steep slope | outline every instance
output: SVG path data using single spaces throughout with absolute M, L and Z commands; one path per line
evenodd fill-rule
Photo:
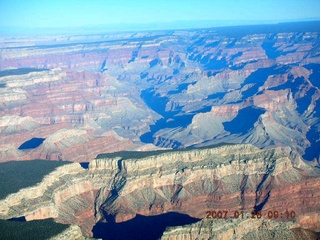
M 317 160 L 319 156 L 319 111 L 320 22 L 306 22 L 256 26 L 245 26 L 192 30 L 150 31 L 71 36 L 43 36 L 35 38 L 4 38 L 0 47 L 0 101 L 1 161 L 38 158 L 86 161 L 95 157 L 98 153 L 137 149 L 162 147 L 169 148 L 182 148 L 215 144 L 223 142 L 250 143 L 263 148 L 271 146 L 288 146 L 309 160 Z M 43 144 L 30 150 L 20 150 L 20 146 L 33 138 L 44 138 Z M 66 141 L 60 137 L 66 135 Z
M 0 79 L 6 83 L 6 88 L 0 88 L 1 109 L 0 120 L 0 161 L 38 159 L 86 161 L 95 157 L 102 152 L 117 151 L 125 149 L 131 149 L 141 146 L 137 140 L 141 134 L 147 130 L 148 125 L 153 122 L 152 118 L 157 118 L 156 114 L 149 110 L 140 99 L 134 96 L 134 89 L 126 86 L 115 79 L 99 73 L 81 73 L 65 71 L 61 69 L 53 69 L 49 71 L 33 72 L 25 74 L 4 76 Z M 34 138 L 44 139 L 41 145 L 32 144 L 26 149 L 20 147 Z
M 251 240 L 258 239 L 262 240 L 277 239 L 293 239 L 298 240 L 315 239 L 319 239 L 320 234 L 312 232 L 307 230 L 301 229 L 299 225 L 291 222 L 278 222 L 267 219 L 250 219 L 242 220 L 244 219 L 223 220 L 219 219 L 211 220 L 206 219 L 192 225 L 189 225 L 177 228 L 168 228 L 164 233 L 161 239 L 164 240 L 201 239 L 210 239 L 214 240 L 231 239 L 244 239 Z
M 90 162 L 88 170 L 75 163 L 60 167 L 45 177 L 41 183 L 33 187 L 20 190 L 0 201 L 0 218 L 5 219 L 24 216 L 27 220 L 53 218 L 59 223 L 74 224 L 80 226 L 85 236 L 95 236 L 93 230 L 97 223 L 102 224 L 125 222 L 139 215 L 148 216 L 155 216 L 170 212 L 186 214 L 192 217 L 202 219 L 206 218 L 207 211 L 218 210 L 226 210 L 229 214 L 225 220 L 233 216 L 236 210 L 251 215 L 252 210 L 262 211 L 262 217 L 266 219 L 269 211 L 283 213 L 287 211 L 294 212 L 294 216 L 289 219 L 280 219 L 284 221 L 294 221 L 298 227 L 312 231 L 319 231 L 320 227 L 319 217 L 320 203 L 320 196 L 317 190 L 320 183 L 319 169 L 308 165 L 297 155 L 288 148 L 280 148 L 261 150 L 249 144 L 245 145 L 225 145 L 220 147 L 158 153 L 150 152 L 150 156 L 146 156 L 131 158 L 116 157 L 110 158 L 103 156 Z

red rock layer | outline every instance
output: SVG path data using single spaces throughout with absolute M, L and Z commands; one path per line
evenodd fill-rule
M 294 155 L 287 149 L 277 149 L 261 150 L 249 145 L 228 145 L 215 148 L 201 149 L 177 152 L 170 152 L 142 158 L 124 159 L 120 157 L 96 159 L 90 163 L 88 170 L 83 169 L 77 164 L 66 165 L 48 175 L 38 186 L 20 191 L 1 201 L 0 208 L 1 218 L 10 218 L 20 216 L 26 216 L 27 220 L 53 217 L 59 222 L 79 225 L 86 236 L 92 236 L 91 228 L 99 221 L 107 221 L 111 217 L 117 222 L 127 221 L 133 218 L 138 214 L 149 216 L 170 212 L 177 212 L 204 219 L 208 216 L 207 211 L 227 211 L 225 218 L 230 219 L 239 211 L 239 218 L 244 217 L 251 218 L 252 209 L 261 210 L 263 219 L 282 222 L 293 221 L 301 228 L 313 231 L 319 231 L 320 225 L 318 218 L 320 210 L 320 195 L 317 190 L 320 183 L 319 170 L 306 164 L 298 157 Z M 278 218 L 274 215 L 277 210 Z M 287 219 L 286 211 L 290 214 Z M 272 215 L 267 216 L 270 210 Z

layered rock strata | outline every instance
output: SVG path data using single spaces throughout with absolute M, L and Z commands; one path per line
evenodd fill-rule
M 190 240 L 197 239 L 201 240 L 208 239 L 216 240 L 231 239 L 243 239 L 250 240 L 259 239 L 263 240 L 276 239 L 293 239 L 297 240 L 314 239 L 319 239 L 320 235 L 319 233 L 315 233 L 301 228 L 298 224 L 291 222 L 277 222 L 267 219 L 248 219 L 244 220 L 240 219 L 226 220 L 219 219 L 215 220 L 208 220 L 206 219 L 194 224 L 173 228 L 168 228 L 164 233 L 161 239 L 164 240 Z
M 49 218 L 55 218 L 57 222 L 80 225 L 84 236 L 92 236 L 92 229 L 98 221 L 109 221 L 122 222 L 134 218 L 136 214 L 151 216 L 169 212 L 177 212 L 187 214 L 194 217 L 206 220 L 207 211 L 215 210 L 228 211 L 231 218 L 236 210 L 251 214 L 252 209 L 261 210 L 265 219 L 269 210 L 281 213 L 294 211 L 295 215 L 292 219 L 270 219 L 274 221 L 293 221 L 301 228 L 312 231 L 319 232 L 320 228 L 319 214 L 320 210 L 320 196 L 317 190 L 320 183 L 320 174 L 318 169 L 304 163 L 299 156 L 291 152 L 289 148 L 273 148 L 265 150 L 261 150 L 251 145 L 225 145 L 220 147 L 167 152 L 140 158 L 105 157 L 91 161 L 88 169 L 84 169 L 77 163 L 67 165 L 59 168 L 45 177 L 41 183 L 36 186 L 21 190 L 17 193 L 8 196 L 0 202 L 0 215 L 2 219 L 25 216 L 27 220 Z
M 180 148 L 209 145 L 223 142 L 250 143 L 262 149 L 271 146 L 289 146 L 309 160 L 319 160 L 320 93 L 319 86 L 320 53 L 319 44 L 319 22 L 313 22 L 290 24 L 191 30 L 133 32 L 68 36 L 43 36 L 35 38 L 4 38 L 0 47 L 0 70 L 6 70 L 0 72 L 0 161 L 38 158 L 87 161 L 102 152 L 139 149 L 146 143 L 151 151 L 153 147 Z M 20 145 L 34 137 L 46 139 L 43 145 L 29 151 L 18 150 Z M 63 131 L 67 137 L 66 141 L 56 138 Z M 251 114 L 250 121 L 245 117 Z
M 61 233 L 49 239 L 50 240 L 71 240 L 69 239 L 76 240 L 95 240 L 92 238 L 88 238 L 83 236 L 81 230 L 78 226 L 73 225 L 71 226 Z M 98 240 L 97 238 L 96 240 Z
M 140 100 L 128 95 L 127 88 L 120 90 L 122 84 L 115 79 L 100 74 L 67 72 L 61 69 L 53 69 L 49 71 L 33 72 L 22 75 L 13 75 L 0 77 L 0 81 L 6 82 L 6 88 L 0 88 L 0 161 L 40 159 L 84 161 L 88 161 L 94 158 L 101 152 L 111 152 L 140 147 L 142 145 L 137 140 L 140 131 L 145 132 L 148 125 L 152 123 L 151 115 L 155 116 Z M 33 138 L 45 138 L 43 144 L 25 150 L 18 147 Z M 127 121 L 129 117 L 131 121 Z

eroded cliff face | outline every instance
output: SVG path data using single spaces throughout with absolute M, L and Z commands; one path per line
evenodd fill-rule
M 82 235 L 81 229 L 77 226 L 73 225 L 74 226 L 71 226 L 61 233 L 49 239 L 52 240 L 71 240 L 69 239 L 78 240 L 88 240 L 91 238 L 87 238 Z
M 289 146 L 309 160 L 319 159 L 319 139 L 320 113 L 319 71 L 320 67 L 319 48 L 319 26 L 306 23 L 301 31 L 301 25 L 264 26 L 247 28 L 242 27 L 193 30 L 132 32 L 88 35 L 3 39 L 0 48 L 0 70 L 18 68 L 18 72 L 0 72 L 0 161 L 41 158 L 77 161 L 89 161 L 99 153 L 146 148 L 151 150 L 157 147 L 182 148 L 193 146 L 202 146 L 224 142 L 249 143 L 262 148 L 273 146 Z M 33 137 L 45 138 L 43 145 L 26 151 L 18 147 Z M 47 71 L 23 71 L 19 73 L 20 68 L 47 69 Z M 65 141 L 61 136 L 67 136 Z
M 161 239 L 166 240 L 178 240 L 209 239 L 215 240 L 234 239 L 252 240 L 257 239 L 265 240 L 272 239 L 297 239 L 301 240 L 308 239 L 318 239 L 319 234 L 301 228 L 298 224 L 291 222 L 278 222 L 267 219 L 250 219 L 251 215 L 250 214 L 249 219 L 243 219 L 223 220 L 219 219 L 211 220 L 203 220 L 197 223 L 180 227 L 172 228 L 168 228 L 164 233 Z
M 169 212 L 176 212 L 186 214 L 206 221 L 206 211 L 215 210 L 225 210 L 231 213 L 235 211 L 242 211 L 250 214 L 253 209 L 262 210 L 264 220 L 268 211 L 295 211 L 295 217 L 291 219 L 297 227 L 312 231 L 320 231 L 319 215 L 320 209 L 320 196 L 317 190 L 320 183 L 319 170 L 304 163 L 299 156 L 290 151 L 289 148 L 274 148 L 266 150 L 261 150 L 251 145 L 226 145 L 221 147 L 168 152 L 141 158 L 126 158 L 120 157 L 96 159 L 90 162 L 88 170 L 76 163 L 67 165 L 59 168 L 45 177 L 41 183 L 36 186 L 21 190 L 17 193 L 8 196 L 0 202 L 0 215 L 2 219 L 25 216 L 27 220 L 49 218 L 53 218 L 58 222 L 79 225 L 85 236 L 92 236 L 92 230 L 97 222 L 122 222 L 134 218 L 137 214 L 151 216 Z M 247 224 L 246 220 L 238 224 Z
M 142 145 L 134 143 L 140 132 L 144 132 L 153 121 L 151 116 L 158 117 L 144 105 L 141 99 L 129 96 L 127 87 L 115 79 L 101 74 L 67 72 L 59 68 L 46 71 L 29 73 L 21 75 L 12 75 L 0 77 L 6 84 L 6 88 L 0 88 L 1 109 L 0 122 L 0 161 L 38 159 L 88 161 L 94 158 L 101 152 L 111 152 L 136 148 Z M 44 142 L 39 146 L 31 147 L 27 149 L 20 149 L 21 145 L 34 137 L 43 138 Z

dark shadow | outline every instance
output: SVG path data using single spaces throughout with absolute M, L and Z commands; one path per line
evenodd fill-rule
M 166 111 L 166 104 L 171 100 L 165 96 L 161 96 L 160 94 L 155 92 L 154 88 L 149 88 L 144 90 L 143 90 L 140 96 L 149 108 L 161 115 L 164 118 L 158 119 L 154 125 L 150 125 L 150 131 L 140 136 L 140 140 L 145 143 L 154 143 L 154 139 L 153 135 L 159 130 L 167 128 L 175 128 L 179 127 L 184 128 L 191 124 L 193 118 L 196 114 L 201 113 L 209 112 L 211 110 L 211 106 L 206 106 L 199 110 L 195 112 L 191 112 L 187 114 L 183 115 L 178 115 L 182 111 L 181 107 L 177 107 L 174 111 Z M 182 144 L 176 141 L 171 144 L 173 148 L 179 148 Z M 186 88 L 187 85 L 181 84 L 182 89 Z M 168 139 L 163 139 L 163 141 L 168 141 Z M 160 145 L 158 140 L 158 147 Z M 193 83 L 188 83 L 188 85 L 191 84 Z M 157 139 L 162 141 L 160 138 Z
M 305 80 L 303 77 L 299 77 L 295 79 L 293 79 L 295 78 L 291 75 L 288 76 L 288 81 L 283 84 L 279 85 L 275 87 L 270 88 L 269 90 L 275 90 L 275 91 L 287 89 L 291 89 L 292 93 L 294 93 L 298 92 L 300 87 L 304 84 Z
M 14 240 L 21 239 L 25 240 L 46 239 L 50 239 L 55 236 L 61 233 L 69 227 L 70 225 L 61 224 L 57 223 L 52 219 L 43 219 L 45 220 L 22 221 L 14 221 L 0 220 L 0 227 L 1 231 L 0 235 L 0 239 L 9 240 Z
M 81 162 L 80 164 L 82 168 L 87 169 L 89 168 L 89 162 Z
M 320 64 L 309 64 L 303 67 L 307 68 L 308 70 L 312 70 L 312 73 L 309 77 L 309 79 L 313 85 L 319 88 L 320 88 L 320 83 L 319 79 L 320 73 Z
M 21 150 L 32 149 L 36 148 L 42 144 L 45 139 L 46 138 L 33 138 L 23 143 L 18 149 Z
M 266 37 L 265 41 L 263 42 L 262 47 L 265 51 L 269 59 L 275 59 L 282 54 L 276 49 L 278 48 L 274 47 L 273 47 L 277 41 L 277 37 L 276 34 L 272 34 L 272 35 Z
M 53 171 L 58 167 L 63 165 L 72 163 L 73 162 L 60 161 L 36 160 L 31 160 L 27 161 L 15 161 L 0 163 L 0 181 L 1 185 L 0 190 L 0 199 L 4 198 L 9 194 L 14 193 L 20 190 L 20 189 L 32 186 L 42 181 L 43 177 Z
M 263 86 L 270 75 L 280 74 L 284 74 L 288 69 L 285 65 L 284 67 L 273 66 L 269 68 L 261 68 L 250 74 L 241 85 L 241 88 L 248 84 L 254 84 L 253 86 L 242 92 L 242 98 L 243 100 L 252 96 L 256 94 L 261 86 Z M 279 88 L 283 89 L 281 88 L 285 88 L 288 86 L 284 86 L 280 85 L 283 86 Z M 275 90 L 277 89 L 273 89 L 271 90 Z
M 310 147 L 306 148 L 305 153 L 303 156 L 304 159 L 310 161 L 314 160 L 315 159 L 319 160 L 320 158 L 320 137 L 320 133 L 317 127 L 315 125 L 311 127 L 306 136 L 311 145 Z
M 300 113 L 298 114 L 303 114 L 308 108 L 312 102 L 312 97 L 316 92 L 316 88 L 311 88 L 302 98 L 296 99 L 297 107 L 297 109 L 296 110 Z
M 111 240 L 124 239 L 128 240 L 132 239 L 139 240 L 155 240 L 160 238 L 167 227 L 172 226 L 180 226 L 197 222 L 201 219 L 193 218 L 187 215 L 178 213 L 171 212 L 169 213 L 163 214 L 156 216 L 146 216 L 138 215 L 134 218 L 128 221 L 120 223 L 97 223 L 92 230 L 94 238 L 101 238 L 107 240 Z
M 27 74 L 33 72 L 37 72 L 48 71 L 48 69 L 44 69 L 28 68 L 19 68 L 17 69 L 11 69 L 0 71 L 0 77 L 15 75 L 22 75 Z
M 223 123 L 224 129 L 232 134 L 245 133 L 247 133 L 252 127 L 253 129 L 254 123 L 259 119 L 260 115 L 266 112 L 264 109 L 250 106 L 239 111 L 238 114 L 232 121 Z
M 26 222 L 26 218 L 23 216 L 21 217 L 8 219 L 8 221 L 13 221 L 22 222 Z
M 177 89 L 178 88 L 177 90 L 172 90 L 168 92 L 169 95 L 182 93 L 183 91 L 188 89 L 188 87 L 191 83 L 193 85 L 197 82 L 192 82 L 190 83 L 183 83 L 179 85 L 178 85 Z

